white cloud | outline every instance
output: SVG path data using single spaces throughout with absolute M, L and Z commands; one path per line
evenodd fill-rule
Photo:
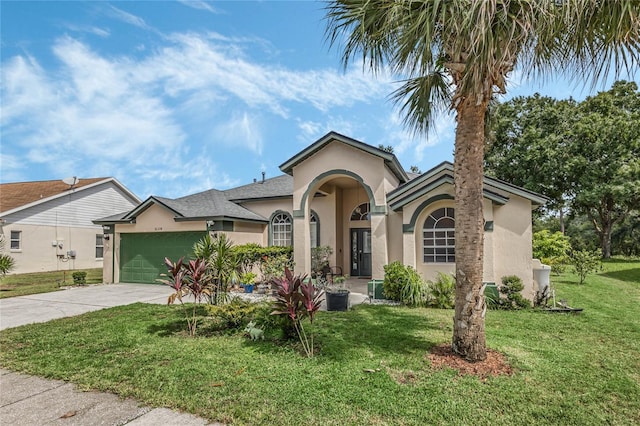
M 67 28 L 71 31 L 83 33 L 87 33 L 99 36 L 99 37 L 106 38 L 110 36 L 110 32 L 109 30 L 93 26 L 79 26 L 72 24 L 66 24 L 66 28 Z
M 390 91 L 388 81 L 379 82 L 355 68 L 344 74 L 328 69 L 297 71 L 280 66 L 259 63 L 251 58 L 243 46 L 247 43 L 261 44 L 260 39 L 230 39 L 212 34 L 176 34 L 162 39 L 164 47 L 137 53 L 143 56 L 103 56 L 86 44 L 68 36 L 57 39 L 51 48 L 61 66 L 44 70 L 34 57 L 18 56 L 3 61 L 1 89 L 2 100 L 2 139 L 11 141 L 12 148 L 4 153 L 47 168 L 58 176 L 74 175 L 91 176 L 109 172 L 125 183 L 134 182 L 142 188 L 150 181 L 170 182 L 188 181 L 203 190 L 210 182 L 223 187 L 234 182 L 229 176 L 219 172 L 197 175 L 192 171 L 175 165 L 193 162 L 189 145 L 210 145 L 220 141 L 230 148 L 244 147 L 256 156 L 262 156 L 264 149 L 263 129 L 273 116 L 288 118 L 294 114 L 307 144 L 331 129 L 357 138 L 365 125 L 342 117 L 339 112 L 327 116 L 332 109 L 362 103 L 377 102 Z M 143 20 L 112 7 L 121 19 L 140 27 L 149 28 Z M 319 121 L 299 119 L 298 107 L 311 108 L 319 113 Z M 215 164 L 201 163 L 201 167 L 216 169 Z M 196 134 L 204 122 L 209 130 Z M 191 182 L 194 177 L 204 183 Z
M 220 13 L 218 9 L 214 8 L 209 2 L 201 0 L 177 0 L 182 4 L 189 7 L 200 10 L 204 10 L 215 14 Z
M 262 133 L 260 129 L 260 120 L 258 116 L 251 115 L 246 113 L 236 115 L 229 120 L 217 126 L 214 130 L 213 140 L 219 140 L 231 146 L 244 146 L 257 155 L 261 155 L 263 151 L 263 140 Z
M 150 30 L 152 29 L 143 19 L 137 16 L 120 9 L 113 6 L 110 6 L 108 13 L 111 17 L 115 18 L 121 21 L 143 29 Z

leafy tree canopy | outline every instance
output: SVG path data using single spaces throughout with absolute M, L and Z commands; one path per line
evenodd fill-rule
M 567 200 L 573 212 L 587 215 L 599 238 L 603 256 L 610 257 L 613 225 L 622 222 L 629 212 L 640 205 L 640 93 L 635 82 L 617 81 L 607 92 L 601 92 L 578 103 L 570 99 L 561 101 L 537 95 L 530 97 L 519 97 L 497 106 L 491 111 L 489 141 L 485 162 L 488 173 L 500 178 L 550 197 L 549 209 L 562 209 Z

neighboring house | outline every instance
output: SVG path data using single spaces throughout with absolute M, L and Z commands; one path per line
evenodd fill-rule
M 0 232 L 4 234 L 7 242 L 5 249 L 15 260 L 16 266 L 12 273 L 19 273 L 94 268 L 103 268 L 103 257 L 107 247 L 102 227 L 93 223 L 94 219 L 130 210 L 140 203 L 140 199 L 114 178 L 90 178 L 84 179 L 70 178 L 73 185 L 60 180 L 10 183 L 0 184 Z
M 154 283 L 159 273 L 166 272 L 162 261 L 165 255 L 174 260 L 191 253 L 191 245 L 207 232 L 225 232 L 235 244 L 254 243 L 265 245 L 293 245 L 296 272 L 309 272 L 311 267 L 311 246 L 328 245 L 334 249 L 330 264 L 339 266 L 352 277 L 383 279 L 385 265 L 396 260 L 416 268 L 425 279 L 434 279 L 438 271 L 455 272 L 455 219 L 453 177 L 453 164 L 445 162 L 420 175 L 407 174 L 393 154 L 332 131 L 282 164 L 283 175 L 223 191 L 211 190 L 175 199 L 152 196 L 127 213 L 95 221 L 109 228 L 116 250 L 105 255 L 105 281 Z M 545 197 L 496 179 L 484 177 L 485 240 L 484 245 L 484 278 L 486 282 L 499 282 L 502 276 L 516 274 L 524 281 L 526 297 L 532 298 L 534 293 L 532 271 L 532 230 L 531 211 L 546 201 Z

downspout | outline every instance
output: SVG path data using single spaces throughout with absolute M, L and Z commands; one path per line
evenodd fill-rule
M 113 228 L 114 228 L 112 246 L 112 283 L 115 283 L 115 248 L 116 240 L 115 225 L 114 223 Z

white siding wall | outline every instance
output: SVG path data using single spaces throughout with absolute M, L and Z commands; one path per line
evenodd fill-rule
M 103 260 L 95 258 L 95 236 L 102 233 L 102 226 L 92 224 L 92 220 L 102 218 L 133 209 L 137 203 L 110 181 L 87 189 L 80 189 L 63 197 L 36 205 L 3 217 L 5 222 L 0 231 L 9 239 L 11 230 L 22 232 L 21 250 L 8 253 L 16 259 L 16 267 L 13 273 L 20 273 L 76 269 L 99 268 L 103 267 Z M 77 255 L 76 259 L 66 259 L 66 252 L 74 249 Z M 53 240 L 61 243 L 62 249 L 53 246 Z M 105 244 L 105 255 L 107 255 L 107 244 Z M 9 241 L 5 250 L 9 251 Z
M 19 224 L 56 226 L 97 227 L 91 221 L 133 209 L 137 204 L 116 187 L 113 183 L 110 182 L 83 190 L 81 189 L 68 195 L 25 209 L 4 217 L 6 223 Z

